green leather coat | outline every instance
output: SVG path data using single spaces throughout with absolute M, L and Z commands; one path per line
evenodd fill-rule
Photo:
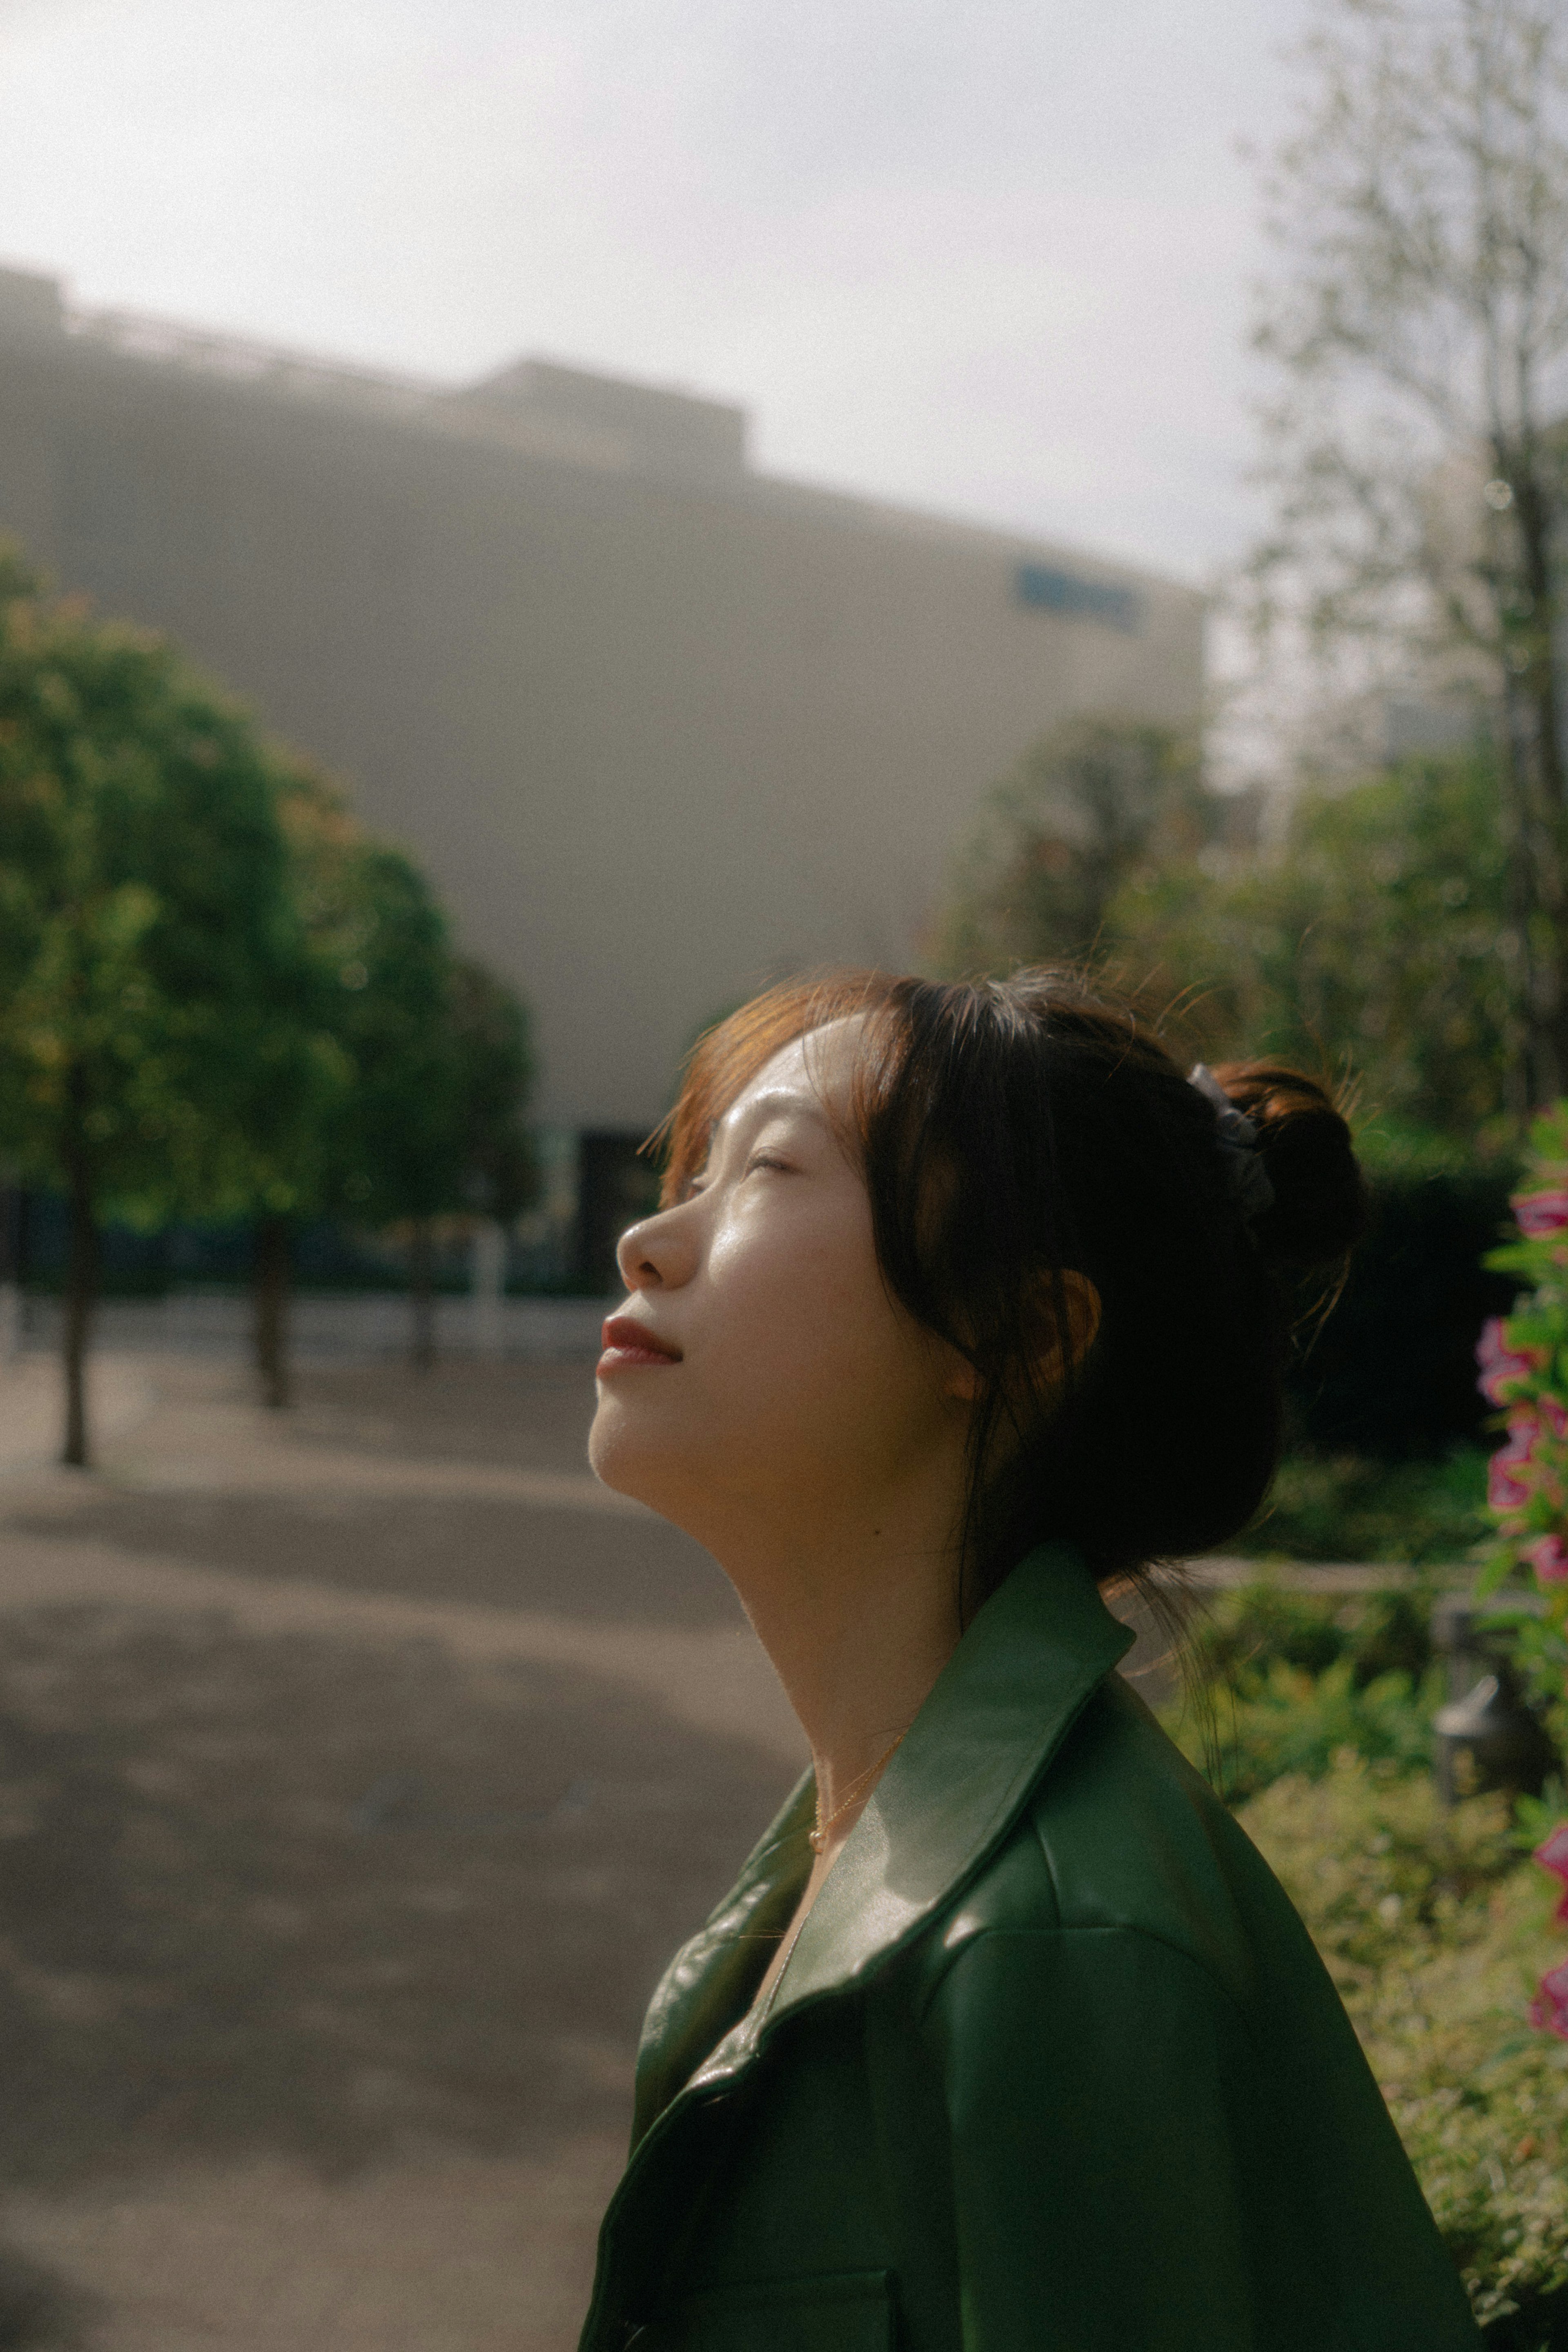
M 605 2221 L 583 2352 L 1471 2352 L 1480 2336 L 1342 2007 L 1299 1919 L 1256 1851 L 1113 1669 L 1130 1643 L 1072 1554 L 1045 1549 L 1025 1560 L 976 1617 L 852 1832 L 806 1923 L 762 2022 L 749 2003 L 808 1872 L 813 1784 L 802 1780 L 705 1927 L 677 1954 L 653 2000 L 640 2054 L 632 2156 Z

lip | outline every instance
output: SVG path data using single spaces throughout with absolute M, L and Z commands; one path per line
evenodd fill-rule
M 597 1369 L 600 1378 L 626 1370 L 666 1368 L 681 1360 L 680 1351 L 670 1342 L 654 1334 L 643 1321 L 629 1314 L 619 1314 L 605 1320 L 601 1332 L 602 1351 Z

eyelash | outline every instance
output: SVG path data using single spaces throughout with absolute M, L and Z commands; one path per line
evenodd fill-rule
M 748 1160 L 743 1173 L 748 1175 L 758 1168 L 770 1168 L 781 1172 L 790 1172 L 790 1164 L 772 1154 L 759 1153 Z M 685 1189 L 685 1198 L 688 1200 L 697 1197 L 706 1189 L 707 1180 L 703 1178 L 690 1180 Z

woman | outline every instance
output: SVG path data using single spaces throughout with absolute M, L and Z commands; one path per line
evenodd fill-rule
M 867 974 L 780 988 L 724 1023 L 697 1050 L 671 1126 L 664 1206 L 621 1241 L 628 1305 L 608 1323 L 591 1454 L 597 1475 L 693 1533 L 729 1573 L 806 1731 L 814 1766 L 654 1995 L 641 2050 L 632 2160 L 606 2219 L 584 2352 L 1434 2352 L 1480 2339 L 1349 2024 L 1301 1927 L 1261 1860 L 1113 1670 L 1132 1640 L 1099 1596 L 1234 1535 L 1266 1492 L 1280 1439 L 1285 1276 L 1343 1259 L 1364 1216 L 1345 1125 L 1311 1080 L 1257 1064 L 1186 1077 L 1132 1014 L 1063 975 L 1024 971 L 1006 984 L 946 986 Z

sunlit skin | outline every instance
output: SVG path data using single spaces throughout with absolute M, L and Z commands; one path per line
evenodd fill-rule
M 858 1024 L 845 1020 L 785 1046 L 737 1097 L 716 1129 L 707 1161 L 689 1197 L 631 1228 L 618 1248 L 628 1303 L 608 1324 L 589 1458 L 602 1482 L 647 1504 L 702 1542 L 729 1575 L 807 1735 L 824 1818 L 913 1719 L 958 1640 L 959 1538 L 976 1376 L 962 1354 L 915 1321 L 890 1295 L 876 1260 L 869 1195 L 843 1133 Z M 796 1916 L 808 1910 L 872 1789 L 871 1780 L 833 1823 Z

